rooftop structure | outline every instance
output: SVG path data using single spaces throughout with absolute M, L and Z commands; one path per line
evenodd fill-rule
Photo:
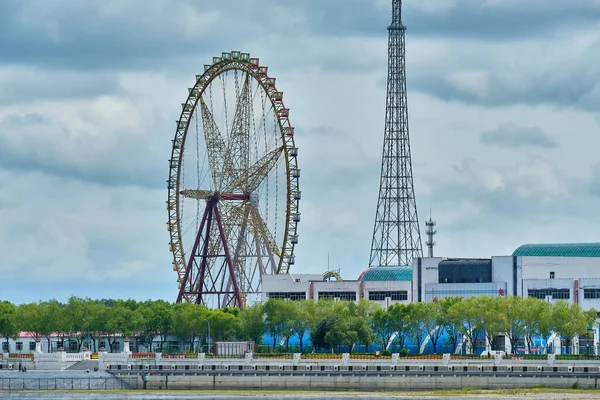
M 513 256 L 544 257 L 600 257 L 600 243 L 557 243 L 553 244 L 526 244 L 519 247 L 513 252 Z
M 372 267 L 367 269 L 360 274 L 358 280 L 362 282 L 377 281 L 411 281 L 413 275 L 412 270 L 412 266 L 389 266 L 387 267 Z

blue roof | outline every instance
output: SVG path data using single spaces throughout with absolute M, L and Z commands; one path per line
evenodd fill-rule
M 412 281 L 412 266 L 387 266 L 385 267 L 381 266 L 379 267 L 373 267 L 369 268 L 362 273 L 359 278 L 360 281 Z
M 513 252 L 513 256 L 535 256 L 558 257 L 600 257 L 600 243 L 566 243 L 564 244 L 526 244 L 519 247 Z

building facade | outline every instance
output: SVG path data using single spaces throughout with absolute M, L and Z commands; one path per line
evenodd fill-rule
M 327 280 L 326 275 L 316 274 L 295 274 L 263 275 L 262 280 L 263 288 L 261 302 L 266 302 L 269 298 L 296 300 L 315 299 L 313 300 L 327 299 L 337 301 L 352 301 L 357 302 L 363 298 L 376 302 L 385 307 L 398 302 L 407 304 L 413 301 L 411 284 L 412 276 L 412 267 L 408 266 L 401 267 L 378 267 L 370 268 L 361 273 L 357 280 Z
M 516 249 L 511 256 L 496 256 L 485 259 L 451 258 L 418 258 L 413 261 L 412 297 L 417 301 L 427 302 L 446 297 L 500 296 L 509 295 L 538 298 L 553 303 L 558 300 L 565 300 L 571 303 L 580 304 L 583 309 L 600 309 L 600 243 L 584 243 L 580 244 L 547 244 L 523 245 Z

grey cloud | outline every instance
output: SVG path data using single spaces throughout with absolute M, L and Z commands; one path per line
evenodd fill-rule
M 467 200 L 478 205 L 480 213 L 488 218 L 496 218 L 496 222 L 506 219 L 521 220 L 532 216 L 537 213 L 554 212 L 560 207 L 568 205 L 567 199 L 575 193 L 585 192 L 576 179 L 570 179 L 560 173 L 555 163 L 538 156 L 529 156 L 526 162 L 517 163 L 509 168 L 497 168 L 489 166 L 472 158 L 466 158 L 459 164 L 454 166 L 454 178 L 435 183 L 435 193 L 432 197 L 432 201 L 443 203 L 449 206 L 463 200 Z
M 512 123 L 502 124 L 492 130 L 482 132 L 480 136 L 480 142 L 485 145 L 511 149 L 525 147 L 532 148 L 553 149 L 559 147 L 559 145 L 554 138 L 538 127 L 532 126 L 518 126 Z
M 0 63 L 41 65 L 47 68 L 92 69 L 156 69 L 173 71 L 174 65 L 192 62 L 200 54 L 204 60 L 232 45 L 238 49 L 250 41 L 270 33 L 290 20 L 263 11 L 266 7 L 257 7 L 246 2 L 200 2 L 188 0 L 173 2 L 162 0 L 147 2 L 141 0 L 128 2 L 91 0 L 85 2 L 71 0 L 62 2 L 30 2 L 10 1 L 0 3 L 0 46 L 3 50 L 0 56 Z
M 596 111 L 600 102 L 600 68 L 598 68 L 598 54 L 600 54 L 600 36 L 595 41 L 585 45 L 582 50 L 565 49 L 565 54 L 548 55 L 552 45 L 547 42 L 539 42 L 538 47 L 524 43 L 514 47 L 498 47 L 455 43 L 447 48 L 448 53 L 439 59 L 440 63 L 430 62 L 428 68 L 414 68 L 409 71 L 408 83 L 411 88 L 447 101 L 454 101 L 491 107 L 518 104 L 536 105 L 543 104 L 581 109 L 588 111 Z M 531 53 L 515 58 L 516 51 Z M 562 45 L 572 45 L 572 41 L 563 41 Z
M 471 40 L 490 41 L 520 40 L 527 37 L 541 37 L 565 29 L 580 29 L 594 26 L 600 18 L 600 5 L 592 0 L 574 2 L 570 0 L 530 0 L 526 2 L 515 0 L 508 0 L 489 2 L 478 0 L 459 0 L 451 2 L 447 0 L 435 0 L 426 2 L 418 1 L 405 2 L 406 9 L 405 20 L 409 27 L 409 33 L 426 36 L 437 36 L 465 38 Z
M 47 123 L 48 121 L 46 117 L 38 113 L 32 112 L 34 113 L 28 113 L 23 115 L 17 114 L 10 115 L 5 118 L 3 122 L 9 125 L 13 126 L 36 125 L 41 125 Z
M 421 76 L 414 80 L 411 86 L 415 89 L 447 101 L 458 101 L 469 104 L 476 104 L 491 107 L 515 104 L 526 104 L 533 105 L 542 103 L 547 104 L 593 110 L 597 107 L 600 97 L 594 98 L 594 89 L 597 84 L 596 78 L 583 76 L 575 69 L 571 71 L 568 76 L 557 79 L 550 76 L 552 72 L 551 67 L 546 71 L 540 72 L 537 77 L 525 73 L 518 81 L 527 81 L 522 85 L 515 85 L 514 81 L 517 75 L 513 73 L 502 75 L 492 73 L 485 80 L 485 87 L 477 91 L 470 90 L 463 87 L 450 76 Z
M 48 175 L 90 182 L 106 186 L 141 186 L 151 188 L 163 188 L 166 184 L 168 149 L 169 140 L 165 137 L 163 148 L 158 145 L 156 135 L 146 134 L 142 132 L 119 132 L 110 127 L 98 137 L 83 131 L 75 131 L 69 127 L 50 120 L 41 114 L 29 113 L 24 115 L 12 114 L 0 121 L 0 139 L 3 144 L 0 148 L 0 169 L 12 171 L 39 172 Z M 119 136 L 118 140 L 111 139 L 110 135 Z
M 486 256 L 504 254 L 521 244 L 533 242 L 573 242 L 594 240 L 589 227 L 600 222 L 600 217 L 589 213 L 595 203 L 588 194 L 584 180 L 561 173 L 554 162 L 531 156 L 526 162 L 519 163 L 512 168 L 493 167 L 471 158 L 465 159 L 454 168 L 452 175 L 428 177 L 433 188 L 432 192 L 418 200 L 421 205 L 425 201 L 431 204 L 438 223 L 438 243 L 444 250 L 443 256 Z M 554 179 L 554 185 L 560 185 L 561 190 L 543 185 L 536 191 L 527 194 L 527 188 L 534 187 L 548 178 Z M 493 186 L 489 181 L 499 177 L 499 184 Z M 528 169 L 533 169 L 538 172 L 522 175 Z M 537 178 L 544 170 L 546 175 Z
M 89 69 L 114 69 L 119 68 L 172 70 L 174 66 L 206 59 L 230 46 L 243 50 L 253 41 L 276 37 L 284 41 L 296 37 L 386 37 L 391 11 L 390 1 L 337 0 L 265 1 L 257 7 L 255 3 L 226 0 L 215 2 L 179 1 L 174 3 L 165 0 L 120 2 L 99 0 L 52 2 L 33 1 L 25 2 L 12 0 L 0 3 L 0 61 L 6 63 L 40 65 L 50 68 Z M 526 3 L 511 1 L 483 3 L 479 0 L 461 0 L 448 7 L 445 0 L 427 2 L 428 8 L 417 2 L 405 2 L 405 20 L 411 34 L 422 36 L 455 37 L 489 40 L 518 39 L 531 36 L 544 37 L 559 27 L 572 26 L 582 29 L 595 23 L 600 17 L 600 8 L 591 0 L 574 2 L 565 0 L 546 1 L 532 0 Z
M 62 71 L 52 71 L 33 68 L 0 68 L 0 105 L 24 103 L 49 99 L 88 99 L 96 96 L 122 93 L 117 74 L 107 73 L 84 73 L 70 70 Z
M 590 193 L 596 196 L 600 197 L 600 164 L 595 164 L 591 169 L 591 180 L 589 188 L 590 189 Z
M 168 251 L 154 251 L 167 243 L 168 234 L 164 228 L 165 214 L 162 190 L 152 190 L 136 187 L 99 187 L 93 184 L 21 171 L 7 173 L 0 171 L 0 194 L 8 192 L 20 200 L 0 209 L 0 216 L 3 228 L 0 232 L 0 250 L 3 255 L 1 267 L 3 274 L 2 291 L 5 283 L 22 278 L 23 271 L 30 273 L 29 283 L 35 286 L 43 282 L 46 287 L 49 282 L 64 281 L 65 277 L 72 277 L 71 288 L 57 294 L 79 292 L 82 287 L 100 294 L 109 290 L 110 286 L 125 282 L 137 282 L 140 289 L 146 286 L 154 286 L 162 282 L 166 290 L 175 291 L 175 278 L 168 266 L 170 262 Z M 41 296 L 43 289 L 28 296 Z
M 491 40 L 499 41 L 521 39 L 525 37 L 540 37 L 564 28 L 580 28 L 593 26 L 600 17 L 600 6 L 592 0 L 574 2 L 567 0 L 555 0 L 551 2 L 544 0 L 532 0 L 525 2 L 514 0 L 507 0 L 495 2 L 483 2 L 479 0 L 440 0 L 428 1 L 414 0 L 403 2 L 403 22 L 408 27 L 408 35 L 455 37 L 486 41 Z M 304 15 L 308 31 L 317 35 L 348 36 L 352 37 L 373 36 L 387 36 L 386 28 L 391 21 L 391 1 L 337 0 L 307 0 L 300 2 L 289 0 L 281 2 L 292 10 L 294 15 Z

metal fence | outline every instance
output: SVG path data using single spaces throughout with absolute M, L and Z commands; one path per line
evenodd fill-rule
M 131 389 L 138 389 L 138 381 L 137 377 L 127 377 L 123 378 L 109 377 L 71 378 L 23 378 L 10 377 L 6 378 L 0 378 L 0 390 L 8 391 L 31 390 L 58 390 L 62 391 L 69 390 L 108 390 Z

